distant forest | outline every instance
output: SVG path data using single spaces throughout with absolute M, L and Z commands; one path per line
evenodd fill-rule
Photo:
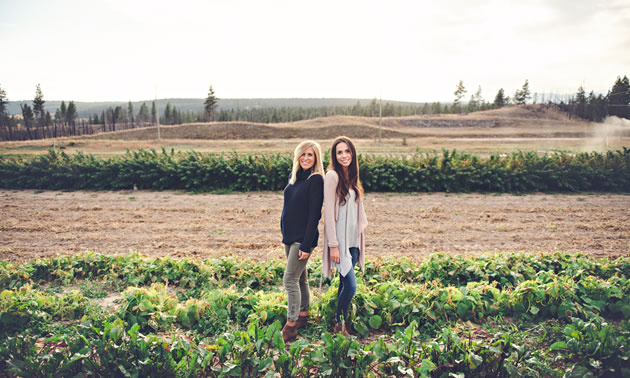
M 530 93 L 528 80 L 510 98 L 501 88 L 491 102 L 482 98 L 480 86 L 465 102 L 466 89 L 462 81 L 457 84 L 453 102 L 448 103 L 434 102 L 420 103 L 363 99 L 299 99 L 295 98 L 277 99 L 221 99 L 215 96 L 212 85 L 206 99 L 164 99 L 135 102 L 103 102 L 45 101 L 42 90 L 38 83 L 33 101 L 8 101 L 7 92 L 0 87 L 0 140 L 26 140 L 90 134 L 151 126 L 159 123 L 163 125 L 172 125 L 195 122 L 243 122 L 274 123 L 289 122 L 338 115 L 347 115 L 367 117 L 395 117 L 428 114 L 464 113 L 497 108 L 512 104 L 542 103 L 556 105 L 570 116 L 596 122 L 600 122 L 609 115 L 630 119 L 630 84 L 628 77 L 618 78 L 607 94 L 596 94 L 592 91 L 587 94 L 581 85 L 575 95 L 560 96 Z

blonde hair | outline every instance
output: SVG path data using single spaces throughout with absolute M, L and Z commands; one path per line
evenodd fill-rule
M 306 150 L 310 148 L 313 150 L 315 157 L 315 161 L 312 168 L 312 172 L 310 176 L 317 174 L 324 176 L 324 172 L 323 163 L 321 157 L 321 149 L 320 145 L 316 142 L 312 140 L 307 140 L 300 143 L 295 149 L 293 159 L 293 164 L 290 181 L 290 184 L 295 184 L 296 180 L 297 173 L 300 168 L 299 159 L 305 152 Z

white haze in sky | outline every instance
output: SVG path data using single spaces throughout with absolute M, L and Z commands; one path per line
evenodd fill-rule
M 510 96 L 528 79 L 531 92 L 575 93 L 581 84 L 588 91 L 604 92 L 611 88 L 617 76 L 630 75 L 630 0 L 593 1 L 587 0 L 565 1 L 368 1 L 323 0 L 301 1 L 184 1 L 0 0 L 0 87 L 6 90 L 10 100 L 33 99 L 36 84 L 40 83 L 46 100 L 103 101 L 137 101 L 158 98 L 204 98 L 211 84 L 220 98 L 291 97 L 381 98 L 405 101 L 452 101 L 456 83 L 462 79 L 467 90 L 466 99 L 480 86 L 484 100 L 492 101 L 500 87 Z

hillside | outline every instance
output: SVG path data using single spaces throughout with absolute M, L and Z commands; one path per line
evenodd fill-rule
M 383 138 L 420 137 L 447 135 L 451 137 L 469 137 L 486 138 L 509 135 L 523 137 L 543 136 L 562 137 L 584 137 L 592 134 L 588 123 L 569 119 L 564 113 L 546 105 L 508 106 L 505 108 L 467 114 L 429 115 L 383 118 L 381 128 L 377 118 L 346 116 L 334 116 L 288 123 L 271 124 L 238 122 L 197 123 L 160 127 L 161 137 L 165 139 L 206 139 L 210 140 L 227 139 L 264 139 L 311 138 L 330 139 L 340 135 L 366 139 L 373 138 L 379 135 L 379 128 Z M 155 139 L 157 134 L 156 126 L 147 128 L 126 130 L 81 137 L 86 139 L 113 140 L 144 140 Z

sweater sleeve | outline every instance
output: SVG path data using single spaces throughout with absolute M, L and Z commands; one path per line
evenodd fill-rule
M 307 180 L 312 181 L 309 183 L 308 202 L 308 217 L 303 240 L 299 249 L 309 254 L 313 245 L 319 221 L 321 217 L 323 198 L 323 179 L 321 175 L 317 174 L 312 176 Z
M 337 173 L 331 170 L 326 175 L 324 182 L 324 216 L 325 228 L 324 226 L 325 233 L 328 243 L 328 247 L 337 247 L 338 243 L 336 235 L 336 223 L 335 216 L 336 190 L 339 179 Z

